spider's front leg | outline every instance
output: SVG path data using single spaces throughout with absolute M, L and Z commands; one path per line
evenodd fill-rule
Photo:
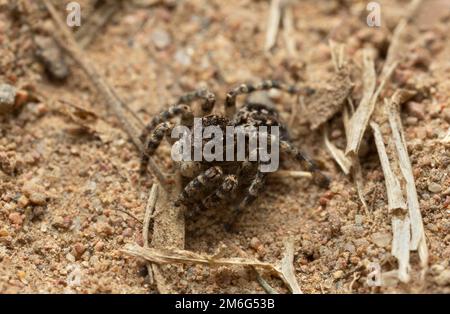
M 302 164 L 302 166 L 312 173 L 314 182 L 318 185 L 322 187 L 328 187 L 330 183 L 330 179 L 318 169 L 314 162 L 305 154 L 299 150 L 290 143 L 286 141 L 280 140 L 280 152 L 284 152 L 291 156 Z
M 190 181 L 176 200 L 174 204 L 175 206 L 179 206 L 182 204 L 192 204 L 202 198 L 206 196 L 215 188 L 220 184 L 220 180 L 223 176 L 223 172 L 221 168 L 217 166 L 209 168 Z
M 167 122 L 163 122 L 156 126 L 150 133 L 148 139 L 145 144 L 141 159 L 141 164 L 140 169 L 141 175 L 145 174 L 150 157 L 154 154 L 157 149 L 162 141 L 164 137 L 169 137 L 174 126 L 174 124 Z
M 234 198 L 234 193 L 238 186 L 238 180 L 236 175 L 227 175 L 224 179 L 220 187 L 212 194 L 204 200 L 203 205 L 207 208 L 212 208 L 220 206 L 227 203 Z
M 169 121 L 171 119 L 177 116 L 181 117 L 181 125 L 191 126 L 193 122 L 194 115 L 190 106 L 192 102 L 199 99 L 203 99 L 204 101 L 201 106 L 202 116 L 209 114 L 212 110 L 215 104 L 215 95 L 211 92 L 206 89 L 199 89 L 192 92 L 187 93 L 179 98 L 175 105 L 170 106 L 167 110 L 163 111 L 158 115 L 152 118 L 152 119 L 145 127 L 141 134 L 140 138 L 142 143 L 144 143 L 147 135 L 158 125 L 163 122 Z
M 202 116 L 205 116 L 212 112 L 213 109 L 215 104 L 215 94 L 206 89 L 199 89 L 192 92 L 190 92 L 180 97 L 178 101 L 178 104 L 189 104 L 194 101 L 199 99 L 204 101 L 201 106 Z
M 145 127 L 140 136 L 141 143 L 145 143 L 148 134 L 152 134 L 153 130 L 160 124 L 168 121 L 176 116 L 180 116 L 182 124 L 187 125 L 193 120 L 193 114 L 191 109 L 188 105 L 184 104 L 175 104 L 177 105 L 170 106 L 169 109 L 162 112 L 158 115 L 152 118 L 152 119 Z
M 224 226 L 228 230 L 232 230 L 237 219 L 244 209 L 252 204 L 257 197 L 261 189 L 264 185 L 266 176 L 268 174 L 261 172 L 258 170 L 249 187 L 243 199 L 239 204 L 233 211 L 231 219 L 229 223 Z
M 227 93 L 225 103 L 225 113 L 226 117 L 231 118 L 235 114 L 236 110 L 236 100 L 237 96 L 245 94 L 249 94 L 256 91 L 269 90 L 273 88 L 285 91 L 291 94 L 298 94 L 302 92 L 308 94 L 314 92 L 313 90 L 308 88 L 300 89 L 299 87 L 292 85 L 288 85 L 278 81 L 272 80 L 266 80 L 262 82 L 257 84 L 242 84 L 234 88 Z

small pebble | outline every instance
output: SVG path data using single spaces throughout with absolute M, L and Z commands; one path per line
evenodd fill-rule
M 99 241 L 95 244 L 94 249 L 97 251 L 102 251 L 105 245 L 103 241 Z
M 21 225 L 23 223 L 23 219 L 20 213 L 16 212 L 12 213 L 8 217 L 11 222 L 12 223 L 16 225 Z
M 66 259 L 70 262 L 75 262 L 75 257 L 70 253 L 69 252 L 66 256 Z
M 112 227 L 108 224 L 103 222 L 99 222 L 98 224 L 97 222 L 96 229 L 97 233 L 104 236 L 108 236 L 112 235 L 114 231 Z
M 438 193 L 442 191 L 442 188 L 440 184 L 433 182 L 431 182 L 428 186 L 428 190 L 433 193 Z
M 31 202 L 32 203 L 38 205 L 45 205 L 46 203 L 47 196 L 43 187 L 36 184 L 32 182 L 26 182 L 23 187 L 22 190 L 24 194 L 28 197 Z
M 175 60 L 180 64 L 184 66 L 189 66 L 191 63 L 191 58 L 189 54 L 183 49 L 179 49 L 181 50 L 177 50 L 175 54 Z
M 423 105 L 419 103 L 411 101 L 406 104 L 406 106 L 407 110 L 410 115 L 419 119 L 423 120 L 425 116 L 424 109 Z
M 429 271 L 430 271 L 431 274 L 435 276 L 441 274 L 445 269 L 445 267 L 439 264 L 435 264 L 431 266 Z
M 333 278 L 335 279 L 339 279 L 343 277 L 344 276 L 344 272 L 341 270 L 339 270 L 333 273 Z
M 29 101 L 30 97 L 29 93 L 23 90 L 20 90 L 16 92 L 15 102 L 15 106 L 17 107 L 21 107 L 23 105 L 28 101 Z
M 0 237 L 5 237 L 9 236 L 9 232 L 5 229 L 0 229 Z
M 74 245 L 74 250 L 76 254 L 76 257 L 79 258 L 82 256 L 86 249 L 86 247 L 81 243 L 79 242 Z
M 418 118 L 416 117 L 410 116 L 406 118 L 406 124 L 411 125 L 416 125 L 418 122 Z
M 152 41 L 156 48 L 161 49 L 161 50 L 165 48 L 170 45 L 171 41 L 171 38 L 168 32 L 164 30 L 160 29 L 157 29 L 152 32 L 151 37 Z
M 443 271 L 435 278 L 434 279 L 435 283 L 439 285 L 439 286 L 443 286 L 450 285 L 450 269 L 449 271 L 448 269 Z
M 11 111 L 14 105 L 15 101 L 16 91 L 14 87 L 8 84 L 0 84 L 0 114 L 3 114 L 8 112 Z
M 332 139 L 336 139 L 342 136 L 342 131 L 339 129 L 334 129 L 331 133 L 331 135 L 330 135 Z
M 449 124 L 450 122 L 450 107 L 445 107 L 442 112 L 442 115 L 445 121 L 446 120 Z
M 259 239 L 255 237 L 253 237 L 250 242 L 250 247 L 256 250 L 258 250 L 262 244 L 261 243 Z
M 125 237 L 131 237 L 133 234 L 133 230 L 131 228 L 127 228 L 122 232 L 122 236 Z
M 387 247 L 391 242 L 391 238 L 392 240 L 391 234 L 387 233 L 383 233 L 377 232 L 372 234 L 372 242 L 378 246 L 379 247 Z
M 29 200 L 25 195 L 21 195 L 17 201 L 18 205 L 21 207 L 25 207 L 29 204 Z
M 355 215 L 355 224 L 359 225 L 363 224 L 364 220 L 364 216 L 362 215 Z
M 52 226 L 57 229 L 65 230 L 69 228 L 71 224 L 72 223 L 67 221 L 67 220 L 60 216 L 58 216 L 54 218 L 52 222 Z

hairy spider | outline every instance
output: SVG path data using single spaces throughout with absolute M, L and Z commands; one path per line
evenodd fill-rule
M 314 181 L 322 187 L 328 186 L 330 180 L 318 170 L 313 161 L 291 144 L 286 127 L 281 120 L 277 110 L 272 105 L 259 102 L 246 101 L 241 108 L 236 109 L 236 99 L 238 95 L 273 89 L 278 89 L 292 94 L 309 93 L 314 91 L 289 86 L 277 81 L 268 80 L 258 84 L 242 84 L 227 93 L 225 103 L 225 116 L 211 114 L 215 101 L 215 95 L 204 89 L 189 93 L 179 98 L 177 103 L 153 118 L 143 131 L 141 137 L 145 150 L 142 156 L 141 169 L 145 170 L 150 157 L 154 154 L 165 136 L 169 142 L 177 144 L 170 136 L 172 131 L 176 124 L 172 122 L 173 118 L 179 117 L 178 124 L 193 128 L 194 113 L 190 105 L 194 100 L 204 100 L 201 107 L 202 126 L 216 126 L 225 132 L 226 126 L 267 126 L 278 126 L 280 130 L 278 138 L 279 150 L 282 155 L 288 156 L 301 163 L 303 167 L 312 172 Z M 267 173 L 260 170 L 261 160 L 251 161 L 247 158 L 242 161 L 220 161 L 216 160 L 210 161 L 181 161 L 176 164 L 184 181 L 183 183 L 184 189 L 174 202 L 177 207 L 182 204 L 201 209 L 222 206 L 232 207 L 234 211 L 232 221 L 233 223 L 241 211 L 253 203 L 261 189 L 264 185 Z M 229 146 L 222 150 L 224 155 Z M 269 140 L 273 139 L 268 134 Z

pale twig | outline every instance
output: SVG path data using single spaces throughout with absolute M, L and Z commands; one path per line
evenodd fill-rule
M 281 4 L 282 0 L 272 0 L 270 6 L 269 16 L 268 19 L 266 37 L 265 42 L 264 49 L 267 53 L 274 46 L 279 28 L 281 16 Z
M 364 89 L 363 93 L 363 97 L 358 107 L 349 122 L 349 129 L 348 140 L 346 150 L 346 155 L 352 154 L 357 156 L 362 139 L 367 127 L 379 96 L 389 78 L 393 72 L 398 62 L 394 62 L 387 67 L 386 71 L 382 74 L 380 83 L 377 89 L 375 91 L 376 83 L 376 77 L 374 61 L 372 55 L 368 50 L 364 50 L 363 57 L 363 63 L 364 67 L 363 72 Z
M 372 55 L 369 50 L 365 49 L 363 52 L 363 95 L 360 103 L 354 114 L 352 116 L 349 122 L 349 129 L 348 140 L 346 150 L 347 155 L 351 153 L 355 155 L 359 151 L 359 147 L 372 111 L 371 104 L 371 99 L 375 90 L 376 84 L 376 76 L 374 60 Z
M 149 232 L 150 222 L 155 210 L 155 208 L 158 196 L 158 184 L 154 183 L 151 189 L 147 203 L 146 209 L 144 217 L 143 230 L 142 234 L 143 236 L 143 244 L 145 248 L 149 247 Z M 147 266 L 149 277 L 150 284 L 154 283 L 152 264 L 148 263 Z
M 131 213 L 126 210 L 118 208 L 113 209 L 120 212 L 121 212 L 127 215 L 133 219 L 140 224 L 142 224 L 144 223 Z
M 351 156 L 353 165 L 352 172 L 356 184 L 358 195 L 367 213 L 368 211 L 368 207 L 364 197 L 363 188 L 363 179 L 361 167 L 358 154 L 361 143 L 368 124 L 375 107 L 378 97 L 397 64 L 396 62 L 393 63 L 382 77 L 378 87 L 375 91 L 376 81 L 376 77 L 373 57 L 366 49 L 363 54 L 364 70 L 363 78 L 364 82 L 364 87 L 363 98 L 354 114 L 350 119 L 348 128 L 346 154 Z
M 160 4 L 164 4 L 165 0 L 132 0 L 134 1 L 130 1 L 130 3 L 131 5 L 136 7 L 137 8 L 145 8 L 147 9 L 153 6 L 159 5 Z
M 279 170 L 270 174 L 269 178 L 274 179 L 282 179 L 291 178 L 295 179 L 300 178 L 306 178 L 310 179 L 312 178 L 312 174 L 310 172 L 302 171 L 283 170 Z
M 200 264 L 212 266 L 228 265 L 229 266 L 237 265 L 246 266 L 252 266 L 268 270 L 282 277 L 283 273 L 272 264 L 252 259 L 235 257 L 231 258 L 216 258 L 213 256 L 200 254 L 190 251 L 172 248 L 170 249 L 166 249 L 144 248 L 136 244 L 127 244 L 121 251 L 129 255 L 143 258 L 153 263 L 160 264 L 171 264 L 175 263 L 188 264 Z
M 269 294 L 278 294 L 278 292 L 273 288 L 270 285 L 261 275 L 257 268 L 253 266 L 251 266 L 251 267 L 255 274 L 256 278 L 258 282 L 265 291 Z M 233 243 L 229 244 L 236 250 L 240 253 L 241 256 L 246 257 L 247 257 L 247 253 L 240 248 L 240 247 Z M 217 257 L 219 256 L 220 252 L 219 252 L 214 255 Z
M 394 174 L 390 165 L 387 153 L 385 147 L 380 129 L 378 124 L 372 121 L 370 124 L 372 128 L 377 149 L 383 173 L 384 173 L 386 189 L 387 193 L 388 201 L 388 209 L 392 212 L 397 209 L 406 210 L 407 206 L 402 193 L 399 180 Z
M 296 50 L 296 44 L 294 38 L 294 23 L 293 18 L 294 20 L 292 9 L 292 5 L 291 3 L 287 3 L 284 7 L 282 20 L 283 30 L 283 37 L 286 44 L 286 49 L 289 57 L 295 57 L 297 53 Z
M 338 164 L 346 175 L 348 175 L 352 166 L 352 162 L 351 161 L 345 154 L 342 150 L 338 148 L 332 143 L 330 141 L 328 137 L 328 128 L 324 126 L 323 131 L 323 136 L 326 148 L 327 148 L 333 158 Z
M 424 229 L 414 178 L 413 172 L 409 156 L 407 151 L 406 144 L 400 118 L 399 107 L 400 103 L 404 101 L 404 97 L 410 97 L 410 95 L 406 95 L 400 91 L 397 91 L 392 97 L 389 103 L 387 103 L 389 123 L 391 128 L 392 134 L 397 152 L 399 160 L 400 169 L 406 182 L 406 187 L 407 201 L 409 210 L 409 214 L 411 222 L 411 235 L 410 250 L 417 250 L 421 246 L 419 253 L 423 267 L 428 264 L 428 255 L 426 247 Z
M 355 282 L 359 279 L 361 274 L 359 273 L 361 272 L 354 272 L 353 274 L 353 278 L 350 284 L 349 285 L 348 292 L 351 293 L 352 293 L 353 289 L 353 286 Z
M 397 152 L 395 162 L 400 168 L 401 173 L 396 173 L 395 181 L 402 177 L 406 180 L 406 190 L 407 206 L 409 210 L 408 215 L 405 216 L 402 212 L 394 211 L 392 221 L 393 236 L 392 253 L 398 260 L 399 266 L 398 275 L 399 279 L 405 282 L 409 280 L 409 251 L 417 248 L 423 269 L 422 274 L 424 274 L 428 263 L 428 253 L 418 201 L 411 166 L 401 125 L 398 107 L 404 97 L 403 92 L 396 92 L 391 99 L 390 103 L 385 101 L 383 105 L 376 112 L 375 119 L 381 123 L 388 120 L 391 127 L 392 137 L 384 136 L 391 140 Z M 409 7 L 406 11 L 405 17 L 399 22 L 394 31 L 387 55 L 386 60 L 381 73 L 383 77 L 388 77 L 390 72 L 395 68 L 405 50 L 403 34 L 405 34 L 407 25 L 421 4 L 421 0 L 412 0 Z M 398 191 L 391 191 L 387 187 L 389 207 L 395 209 L 395 207 L 404 207 L 404 202 L 400 198 Z M 374 130 L 374 135 L 377 146 L 383 149 L 384 144 Z M 397 183 L 392 182 L 388 182 L 393 180 L 386 177 L 386 184 L 394 185 L 394 190 Z M 385 177 L 390 175 L 386 173 L 386 165 L 384 171 Z M 380 158 L 386 159 L 380 155 L 380 149 L 378 149 Z M 391 150 L 391 154 L 395 155 L 395 151 Z M 402 192 L 402 197 L 406 193 Z
M 325 127 L 323 129 L 323 136 L 326 148 L 327 148 L 333 158 L 340 167 L 345 174 L 348 175 L 352 167 L 352 160 L 346 156 L 342 150 L 338 148 L 329 140 L 328 135 L 328 127 L 325 123 Z M 342 68 L 344 64 L 344 45 L 337 45 L 333 40 L 329 40 L 329 44 L 333 63 L 336 72 L 339 72 Z M 343 111 L 344 126 L 346 137 L 348 139 L 348 111 L 344 105 Z M 346 99 L 351 99 L 349 95 Z
M 400 280 L 405 283 L 409 281 L 410 277 L 409 273 L 410 269 L 410 262 L 409 264 L 410 255 L 409 251 L 410 251 L 409 245 L 410 241 L 410 221 L 408 217 L 393 217 L 392 220 L 393 240 L 392 243 L 392 255 L 397 258 L 398 262 L 398 275 Z
M 366 200 L 365 202 L 364 189 L 362 170 L 359 158 L 359 156 L 353 154 L 352 159 L 352 175 L 354 179 L 356 185 L 358 196 L 360 200 L 367 215 L 369 214 L 369 210 Z
M 448 130 L 446 135 L 442 140 L 443 143 L 450 143 L 450 127 L 449 130 Z
M 297 294 L 303 294 L 299 286 L 295 276 L 295 272 L 293 263 L 294 261 L 294 243 L 292 239 L 289 239 L 286 243 L 285 253 L 284 257 L 281 262 L 281 271 L 283 275 L 283 279 L 290 289 L 292 293 Z
M 343 67 L 345 62 L 345 45 L 343 44 L 337 44 L 332 40 L 330 38 L 329 42 L 330 50 L 333 63 L 336 72 L 340 71 Z
M 222 258 L 211 255 L 201 254 L 190 251 L 173 248 L 162 248 L 158 249 L 152 248 L 145 248 L 135 244 L 127 244 L 121 251 L 126 254 L 144 259 L 148 261 L 159 265 L 179 263 L 182 264 L 200 264 L 212 266 L 246 266 L 264 269 L 269 271 L 275 274 L 287 285 L 291 292 L 296 293 L 302 293 L 295 278 L 293 267 L 293 252 L 294 250 L 292 242 L 288 242 L 286 246 L 286 253 L 280 266 L 276 266 L 270 263 L 262 262 L 254 259 L 234 257 L 228 258 Z
M 267 281 L 261 276 L 255 267 L 252 267 L 253 271 L 254 270 L 256 278 L 258 282 L 265 291 L 269 294 L 279 294 L 275 289 L 271 287 Z
M 369 214 L 367 203 L 365 199 L 363 178 L 361 165 L 359 159 L 358 152 L 361 140 L 366 127 L 359 129 L 360 123 L 367 124 L 376 101 L 376 95 L 375 98 L 373 92 L 376 82 L 376 77 L 374 65 L 374 61 L 368 51 L 369 50 L 365 50 L 363 55 L 364 67 L 364 75 L 363 73 L 364 85 L 363 98 L 358 109 L 361 111 L 357 114 L 353 114 L 350 120 L 346 105 L 343 109 L 343 121 L 348 150 L 350 142 L 356 143 L 357 150 L 348 156 L 341 150 L 336 147 L 329 141 L 327 129 L 324 132 L 324 138 L 326 146 L 335 160 L 347 176 L 351 171 L 357 190 L 358 196 L 367 215 Z M 341 44 L 337 46 L 331 39 L 329 42 L 333 63 L 336 71 L 341 71 L 345 63 L 345 46 Z M 352 110 L 353 104 L 350 95 L 347 95 L 347 102 Z M 370 104 L 372 104 L 372 110 L 370 110 Z
M 382 70 L 382 75 L 386 75 L 389 68 L 399 59 L 399 55 L 402 51 L 402 44 L 403 44 L 401 39 L 408 23 L 417 11 L 422 1 L 423 0 L 412 0 L 409 5 L 406 11 L 405 17 L 398 23 L 393 33 L 391 41 L 389 46 L 385 63 Z

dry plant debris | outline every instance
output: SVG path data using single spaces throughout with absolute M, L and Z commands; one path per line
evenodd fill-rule
M 232 265 L 246 266 L 264 269 L 276 274 L 288 287 L 292 293 L 302 293 L 295 277 L 295 273 L 293 269 L 294 247 L 293 242 L 289 240 L 286 243 L 285 255 L 279 266 L 251 259 L 235 257 L 229 258 L 223 258 L 210 255 L 201 254 L 186 250 L 172 249 L 163 249 L 145 248 L 135 244 L 127 244 L 122 250 L 123 253 L 144 259 L 150 262 L 161 265 L 174 263 L 189 264 L 203 264 L 211 266 Z
M 279 28 L 281 17 L 281 13 L 282 9 L 281 7 L 283 0 L 272 0 L 270 5 L 270 9 L 268 19 L 266 37 L 264 48 L 265 51 L 269 51 L 275 44 Z

